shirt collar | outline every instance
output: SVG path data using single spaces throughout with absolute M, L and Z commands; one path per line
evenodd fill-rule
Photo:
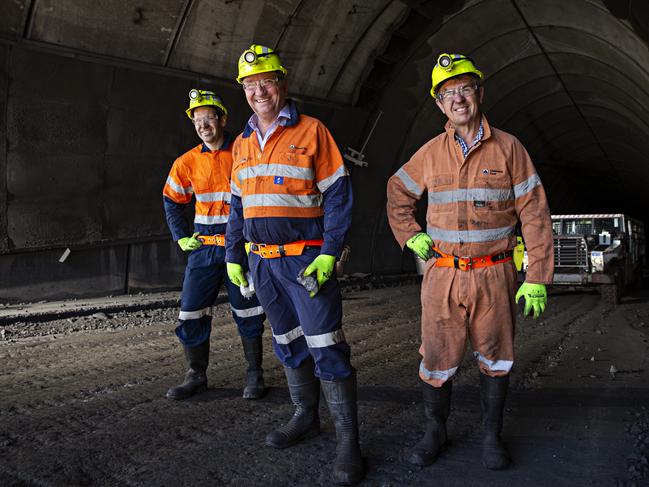
M 224 136 L 223 143 L 220 149 L 217 150 L 227 150 L 232 142 L 232 137 L 228 132 L 224 132 Z M 204 142 L 200 145 L 202 145 L 201 149 L 201 153 L 206 152 L 211 152 L 211 150 Z
M 295 104 L 294 101 L 289 99 L 282 109 L 280 111 L 277 117 L 276 124 L 284 126 L 291 126 L 297 124 L 299 120 L 299 113 Z M 258 117 L 254 112 L 246 124 L 242 136 L 245 138 L 249 137 L 258 127 Z

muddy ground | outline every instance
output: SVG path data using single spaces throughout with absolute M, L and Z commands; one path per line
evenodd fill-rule
M 177 309 L 173 307 L 124 312 L 108 312 L 37 322 L 19 321 L 0 326 L 0 486 L 328 486 L 336 441 L 325 405 L 321 406 L 323 434 L 298 446 L 281 452 L 264 446 L 264 435 L 293 413 L 281 368 L 271 351 L 269 331 L 265 335 L 265 367 L 269 393 L 258 402 L 240 399 L 245 365 L 239 341 L 226 304 L 215 306 L 208 393 L 184 402 L 168 401 L 163 394 L 185 373 L 181 351 L 173 332 Z M 456 380 L 449 429 L 451 445 L 432 467 L 418 468 L 403 461 L 408 450 L 420 437 L 422 412 L 417 374 L 419 331 L 419 285 L 345 291 L 345 329 L 358 373 L 361 445 L 367 464 L 366 486 L 649 486 L 649 290 L 636 290 L 615 308 L 605 305 L 596 294 L 553 290 L 546 315 L 539 321 L 520 319 L 517 330 L 517 356 L 507 408 L 504 433 L 515 463 L 508 472 L 486 471 L 480 464 L 477 370 L 468 355 Z

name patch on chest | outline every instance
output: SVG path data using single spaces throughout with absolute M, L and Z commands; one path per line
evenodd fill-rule
M 282 176 L 275 176 L 274 179 L 274 184 L 278 185 L 282 185 L 284 182 L 284 177 Z
M 502 170 L 488 169 L 483 169 L 482 172 L 483 175 L 493 175 L 502 174 L 503 172 Z

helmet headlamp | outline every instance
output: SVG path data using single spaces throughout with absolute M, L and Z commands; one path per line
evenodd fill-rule
M 196 89 L 192 89 L 191 91 L 190 89 L 189 96 L 190 100 L 197 100 L 200 98 L 200 94 L 198 90 Z
M 438 65 L 443 69 L 446 71 L 450 71 L 452 69 L 453 59 L 449 54 L 443 54 L 439 56 L 438 61 Z
M 246 62 L 250 64 L 252 64 L 257 60 L 257 56 L 255 52 L 252 50 L 248 50 L 244 53 L 243 57 Z

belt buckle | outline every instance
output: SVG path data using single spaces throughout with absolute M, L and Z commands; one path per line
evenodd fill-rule
M 470 257 L 459 257 L 457 263 L 458 261 L 458 269 L 465 271 L 471 270 L 473 265 L 472 258 Z

